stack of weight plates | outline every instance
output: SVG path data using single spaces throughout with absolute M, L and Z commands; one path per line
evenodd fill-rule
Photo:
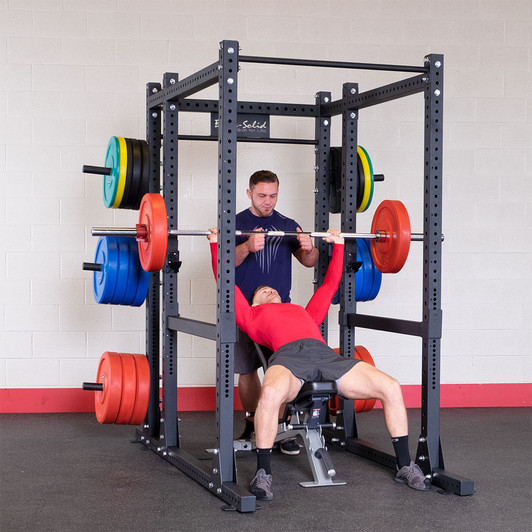
M 93 288 L 94 298 L 97 303 L 134 306 L 142 305 L 146 297 L 149 285 L 149 274 L 142 269 L 139 258 L 137 242 L 134 238 L 126 237 L 112 237 L 106 236 L 99 239 L 96 250 L 94 263 L 101 265 L 101 270 L 93 273 Z
M 112 136 L 108 143 L 105 161 L 105 167 L 111 170 L 109 174 L 104 176 L 103 187 L 103 197 L 104 205 L 109 208 L 138 209 L 142 198 L 148 192 L 150 167 L 149 162 L 149 149 L 146 141 Z

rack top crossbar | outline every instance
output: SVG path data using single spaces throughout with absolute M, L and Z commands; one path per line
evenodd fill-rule
M 424 67 L 401 65 L 392 65 L 369 63 L 359 63 L 336 61 L 314 60 L 286 58 L 265 57 L 251 56 L 245 56 L 241 55 L 238 60 L 241 62 L 289 65 L 334 68 L 373 70 L 402 72 L 423 73 L 428 72 L 428 67 Z

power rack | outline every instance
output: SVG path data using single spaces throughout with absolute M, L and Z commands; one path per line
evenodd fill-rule
M 234 344 L 237 340 L 234 310 L 234 267 L 237 145 L 239 141 L 304 144 L 314 145 L 315 156 L 315 231 L 325 231 L 329 225 L 329 165 L 331 118 L 340 115 L 342 120 L 342 173 L 341 228 L 342 232 L 356 232 L 357 129 L 360 110 L 417 93 L 424 93 L 423 319 L 419 322 L 358 314 L 354 297 L 356 242 L 346 240 L 346 266 L 340 290 L 340 352 L 347 357 L 354 357 L 355 329 L 360 327 L 422 337 L 422 390 L 421 431 L 415 459 L 425 474 L 431 474 L 433 485 L 460 495 L 474 494 L 473 481 L 448 472 L 444 467 L 440 435 L 440 344 L 442 328 L 441 294 L 443 85 L 444 60 L 441 54 L 426 55 L 422 66 L 409 66 L 241 56 L 238 41 L 224 40 L 220 44 L 218 61 L 180 81 L 177 73 L 165 73 L 162 84 L 148 82 L 146 98 L 147 139 L 150 151 L 150 192 L 161 191 L 161 146 L 162 150 L 162 189 L 168 213 L 169 229 L 177 229 L 178 140 L 209 140 L 218 142 L 218 184 L 217 225 L 222 238 L 218 239 L 217 314 L 215 325 L 183 317 L 179 313 L 177 280 L 179 267 L 178 239 L 170 239 L 166 264 L 161 273 L 152 273 L 146 307 L 146 349 L 151 371 L 150 401 L 145 424 L 136 433 L 137 440 L 185 473 L 239 512 L 256 511 L 256 499 L 246 488 L 239 485 L 233 444 Z M 332 101 L 330 92 L 317 92 L 314 105 L 238 101 L 238 74 L 241 63 L 253 63 L 404 72 L 414 75 L 400 81 L 360 93 L 357 83 L 344 83 L 341 100 Z M 177 417 L 177 331 L 216 341 L 216 444 L 209 467 L 180 447 Z M 315 117 L 315 138 L 310 140 L 243 136 L 238 125 L 249 115 L 266 118 L 276 115 Z M 353 401 L 345 401 L 337 420 L 338 429 L 326 431 L 327 442 L 395 470 L 395 457 L 359 438 Z M 178 135 L 179 113 L 186 112 L 214 113 L 217 118 L 217 132 L 207 136 Z M 327 267 L 326 244 L 320 241 L 320 259 L 314 275 L 319 285 L 322 281 Z M 191 99 L 192 95 L 212 85 L 219 85 L 219 100 Z M 326 338 L 327 322 L 321 329 Z

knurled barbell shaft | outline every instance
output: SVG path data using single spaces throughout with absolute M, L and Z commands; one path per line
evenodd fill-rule
M 263 234 L 270 237 L 278 237 L 295 236 L 303 234 L 316 238 L 323 238 L 329 236 L 331 233 L 323 232 L 306 232 L 284 231 L 271 231 L 261 232 L 236 230 L 234 235 L 241 236 L 251 236 L 255 234 Z M 91 232 L 92 236 L 118 236 L 137 237 L 138 229 L 129 227 L 127 228 L 121 227 L 113 228 L 107 227 L 93 227 Z M 346 239 L 373 239 L 378 240 L 386 237 L 386 233 L 340 233 L 340 236 Z M 208 236 L 212 233 L 207 230 L 169 230 L 168 235 L 173 237 L 182 236 Z M 411 241 L 423 241 L 424 237 L 422 233 L 411 233 Z
M 280 231 L 268 231 L 261 234 L 268 236 L 276 236 L 280 237 L 289 236 L 295 236 L 303 234 L 316 238 L 325 238 L 331 234 L 327 232 L 312 232 Z M 378 240 L 386 236 L 386 233 L 377 231 L 377 233 L 342 233 L 338 234 L 345 239 L 373 239 Z M 411 241 L 423 241 L 423 233 L 411 233 Z M 242 231 L 236 230 L 235 235 L 250 236 L 258 233 L 253 231 Z

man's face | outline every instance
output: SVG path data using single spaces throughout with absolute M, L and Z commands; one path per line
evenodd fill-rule
M 260 182 L 247 191 L 248 196 L 251 200 L 251 205 L 250 210 L 255 216 L 262 217 L 267 217 L 271 216 L 277 202 L 278 194 L 278 183 L 270 183 Z
M 259 289 L 254 295 L 252 305 L 255 306 L 263 304 L 272 303 L 282 303 L 281 298 L 276 290 L 268 286 L 264 286 Z

